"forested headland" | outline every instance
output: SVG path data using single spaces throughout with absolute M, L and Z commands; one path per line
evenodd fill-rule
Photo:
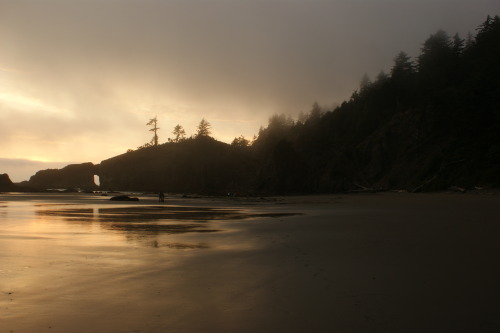
M 496 16 L 485 21 L 478 29 L 475 37 L 470 36 L 465 40 L 456 35 L 451 38 L 445 31 L 438 31 L 424 42 L 419 56 L 413 60 L 404 52 L 399 53 L 389 74 L 381 73 L 373 82 L 365 78 L 349 100 L 333 110 L 322 113 L 316 106 L 305 121 L 291 122 L 282 117 L 273 117 L 266 129 L 262 130 L 253 148 L 261 164 L 257 185 L 272 190 L 318 192 L 341 191 L 359 188 L 399 189 L 429 191 L 440 190 L 453 186 L 466 188 L 500 185 L 500 64 L 500 18 Z
M 334 109 L 325 110 L 315 102 L 310 112 L 296 120 L 286 115 L 273 115 L 266 127 L 261 128 L 255 140 L 249 141 L 241 137 L 228 144 L 216 140 L 209 135 L 209 131 L 189 138 L 179 137 L 162 144 L 152 144 L 103 161 L 98 168 L 102 188 L 109 190 L 129 190 L 216 194 L 235 193 L 245 194 L 260 193 L 325 193 L 362 190 L 386 190 L 433 191 L 446 189 L 452 186 L 468 189 L 479 187 L 498 188 L 500 183 L 500 17 L 489 17 L 478 28 L 475 34 L 463 38 L 439 30 L 423 42 L 420 54 L 414 58 L 403 52 L 396 55 L 389 73 L 381 72 L 375 79 L 365 77 L 350 98 Z

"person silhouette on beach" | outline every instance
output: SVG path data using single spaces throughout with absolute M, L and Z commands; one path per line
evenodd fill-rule
M 165 198 L 165 196 L 163 192 L 159 192 L 159 202 L 164 202 Z

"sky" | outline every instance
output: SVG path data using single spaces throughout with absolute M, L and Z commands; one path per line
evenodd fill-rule
M 62 167 L 70 163 L 99 162 L 149 142 L 152 136 L 146 123 L 156 115 L 158 122 L 160 143 L 166 142 L 177 124 L 184 126 L 188 136 L 195 134 L 197 124 L 204 118 L 212 125 L 212 137 L 230 143 L 237 135 L 252 138 L 273 114 L 308 112 L 315 101 L 329 110 L 349 98 L 365 74 L 372 78 L 382 70 L 388 73 L 398 52 L 404 51 L 413 57 L 418 56 L 423 42 L 439 29 L 465 37 L 487 18 L 500 13 L 500 2 L 494 0 L 171 0 L 0 0 L 0 173 L 6 173 L 16 182 L 29 179 L 37 170 Z

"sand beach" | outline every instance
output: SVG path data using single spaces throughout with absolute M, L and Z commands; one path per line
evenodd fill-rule
M 167 196 L 165 203 L 159 203 L 155 196 L 139 196 L 140 202 L 111 202 L 108 197 L 89 194 L 0 194 L 0 332 L 500 332 L 500 195 L 447 193 L 425 194 L 391 193 L 251 198 L 224 198 Z

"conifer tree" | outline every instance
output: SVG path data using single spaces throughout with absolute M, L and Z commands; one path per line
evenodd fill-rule
M 211 129 L 211 124 L 203 118 L 202 119 L 197 128 L 196 138 L 197 137 L 209 137 L 211 133 L 210 127 Z
M 186 134 L 184 129 L 181 125 L 177 124 L 172 132 L 174 135 L 175 136 L 173 140 L 172 138 L 170 141 L 175 142 L 180 142 L 184 140 L 185 138 L 185 134 Z
M 157 127 L 158 121 L 156 115 L 154 118 L 150 119 L 148 123 L 145 125 L 149 126 L 153 126 L 152 127 L 149 131 L 155 132 L 154 133 L 154 135 L 151 141 L 151 145 L 153 146 L 157 146 L 158 144 L 158 137 L 157 132 L 160 128 Z
M 397 79 L 401 77 L 405 77 L 412 74 L 414 71 L 414 67 L 413 63 L 407 53 L 406 53 L 402 51 L 394 58 L 394 65 L 391 70 L 391 74 L 392 78 Z

